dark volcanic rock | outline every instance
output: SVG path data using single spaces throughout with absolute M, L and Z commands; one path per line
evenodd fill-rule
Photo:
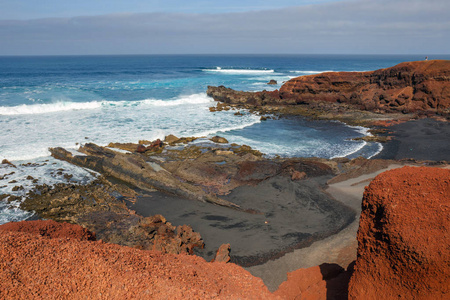
M 69 152 L 62 148 L 51 148 L 50 151 L 53 157 L 70 162 L 76 165 L 88 168 L 101 173 L 107 176 L 111 176 L 133 185 L 144 190 L 152 190 L 156 189 L 165 192 L 195 200 L 212 203 L 225 206 L 237 208 L 234 204 L 219 198 L 213 194 L 207 193 L 200 187 L 181 181 L 156 163 L 147 163 L 143 156 L 137 153 L 124 154 L 93 144 L 86 144 L 78 150 L 87 156 L 74 156 Z
M 61 222 L 68 222 L 77 224 L 96 234 L 97 238 L 107 242 L 140 248 L 158 250 L 168 253 L 192 253 L 194 247 L 202 248 L 204 244 L 199 234 L 193 231 L 191 227 L 186 225 L 175 227 L 163 217 L 159 215 L 143 217 L 128 209 L 124 203 L 115 198 L 120 195 L 127 195 L 132 198 L 134 192 L 121 186 L 112 185 L 105 180 L 99 179 L 89 184 L 82 186 L 71 184 L 58 184 L 52 187 L 45 185 L 37 187 L 35 193 L 29 193 L 26 199 L 21 204 L 21 209 L 32 211 L 41 218 L 50 219 Z M 58 235 L 61 225 L 57 223 L 39 223 L 32 229 L 16 229 L 25 232 L 38 231 L 42 235 Z M 6 229 L 14 225 L 5 225 Z
M 237 91 L 221 86 L 218 87 L 208 86 L 207 93 L 208 96 L 213 97 L 217 101 L 223 102 L 227 104 L 233 104 L 246 105 L 250 107 L 255 106 L 261 106 L 273 104 L 294 104 L 294 102 L 290 103 L 283 101 L 279 98 L 278 91 L 268 92 L 269 91 L 257 92 L 249 92 Z
M 218 136 L 215 136 L 211 138 L 211 142 L 212 141 L 216 143 L 218 143 L 227 144 L 228 142 L 228 140 L 222 137 Z

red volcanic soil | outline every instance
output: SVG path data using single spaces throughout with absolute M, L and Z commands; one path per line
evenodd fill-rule
M 336 264 L 325 264 L 305 269 L 299 269 L 287 274 L 287 280 L 280 285 L 277 291 L 273 294 L 279 296 L 285 299 L 308 300 L 317 300 L 326 299 L 341 300 L 348 299 L 348 283 L 351 275 L 353 264 L 353 262 L 346 272 L 343 268 Z
M 290 104 L 294 99 L 296 103 L 311 103 L 317 101 L 335 102 L 352 104 L 366 110 L 387 112 L 396 111 L 407 112 L 426 111 L 441 112 L 450 109 L 450 61 L 444 60 L 405 62 L 390 68 L 367 72 L 330 72 L 314 75 L 297 77 L 286 82 L 279 90 L 279 97 Z
M 39 221 L 16 222 L 12 222 L 0 225 L 0 230 L 7 231 L 12 231 L 30 233 L 39 235 L 44 237 L 53 238 L 68 238 L 77 240 L 81 241 L 83 240 L 92 241 L 96 240 L 95 234 L 84 228 L 78 225 L 71 224 L 67 223 L 61 223 L 50 220 L 43 221 L 39 220 Z
M 208 263 L 198 256 L 163 254 L 157 251 L 142 250 L 111 244 L 73 239 L 51 238 L 29 233 L 1 229 L 0 240 L 0 299 L 166 299 L 276 299 L 268 290 L 262 281 L 235 264 L 218 263 Z
M 379 174 L 371 183 L 364 194 L 358 234 L 358 256 L 354 272 L 350 281 L 349 294 L 351 299 L 450 299 L 450 170 L 446 169 L 423 167 L 404 167 Z

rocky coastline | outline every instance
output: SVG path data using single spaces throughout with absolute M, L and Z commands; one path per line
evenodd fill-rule
M 422 115 L 428 116 L 433 115 L 448 117 L 450 112 L 450 61 L 442 60 L 406 62 L 389 68 L 366 72 L 327 72 L 316 75 L 303 76 L 292 79 L 283 84 L 281 88 L 275 91 L 249 92 L 235 91 L 224 86 L 214 87 L 208 87 L 207 94 L 216 100 L 237 107 L 244 107 L 262 112 L 279 112 L 283 114 L 299 114 L 324 119 L 354 119 L 354 122 L 367 122 L 384 119 L 398 118 L 399 114 L 404 114 L 406 118 Z M 334 117 L 330 115 L 330 111 L 334 113 Z
M 372 181 L 364 194 L 361 218 L 359 222 L 357 259 L 345 269 L 335 264 L 326 264 L 289 273 L 288 278 L 274 293 L 270 292 L 262 281 L 235 264 L 222 262 L 207 262 L 199 257 L 180 254 L 163 254 L 159 251 L 147 251 L 95 241 L 95 235 L 78 225 L 48 221 L 28 221 L 0 225 L 0 259 L 1 297 L 9 299 L 29 297 L 111 298 L 155 298 L 168 297 L 172 299 L 201 298 L 205 299 L 228 298 L 259 299 L 374 299 L 381 295 L 387 299 L 394 299 L 400 295 L 417 299 L 446 299 L 450 292 L 447 284 L 450 277 L 448 266 L 448 247 L 442 247 L 442 243 L 448 246 L 448 216 L 450 193 L 450 169 L 424 167 L 418 168 L 405 167 L 385 172 Z M 424 233 L 418 240 L 416 230 Z M 426 200 L 419 204 L 418 199 Z
M 450 278 L 447 267 L 438 272 L 439 266 L 448 265 L 449 254 L 439 250 L 434 239 L 425 232 L 421 236 L 429 246 L 423 248 L 414 241 L 416 221 L 422 212 L 433 214 L 433 221 L 420 224 L 442 237 L 445 245 L 450 245 L 447 216 L 450 197 L 449 177 L 450 143 L 450 61 L 405 62 L 391 68 L 367 72 L 332 72 L 294 78 L 275 91 L 249 92 L 234 91 L 225 87 L 208 87 L 207 94 L 219 102 L 211 111 L 246 109 L 266 117 L 300 116 L 314 119 L 342 121 L 350 125 L 363 125 L 372 128 L 372 141 L 386 143 L 383 151 L 373 159 L 270 158 L 246 145 L 231 144 L 222 137 L 207 138 L 166 136 L 164 140 L 112 143 L 105 147 L 87 143 L 74 152 L 60 147 L 48 149 L 54 158 L 97 172 L 97 179 L 85 185 L 71 184 L 69 173 L 67 183 L 37 186 L 21 203 L 21 209 L 34 212 L 37 219 L 58 221 L 37 221 L 30 226 L 27 222 L 1 225 L 2 285 L 0 296 L 14 298 L 25 290 L 10 291 L 12 286 L 26 286 L 19 282 L 39 280 L 19 265 L 28 264 L 36 274 L 46 273 L 51 284 L 67 285 L 66 296 L 83 297 L 83 290 L 93 289 L 101 295 L 127 295 L 131 291 L 140 296 L 184 298 L 308 299 L 358 299 L 375 297 L 377 289 L 384 288 L 387 299 L 396 292 L 413 297 L 443 299 L 450 294 L 445 284 Z M 116 285 L 99 284 L 95 289 L 89 280 L 82 286 L 76 276 L 68 282 L 20 255 L 31 251 L 27 247 L 42 248 L 35 256 L 41 259 L 52 252 L 61 268 L 82 274 L 88 268 L 92 274 L 105 271 L 112 276 L 127 265 L 132 274 L 145 279 L 139 284 L 129 276 Z M 294 257 L 299 250 L 307 251 L 324 241 L 328 242 L 339 235 L 342 241 L 336 248 L 336 258 L 330 258 L 324 245 L 311 262 L 292 264 L 292 258 L 282 262 L 283 257 Z M 92 262 L 83 258 L 83 267 L 78 269 L 66 263 L 65 254 L 78 259 L 87 251 L 94 252 L 104 265 L 89 269 Z M 286 281 L 263 275 L 274 271 L 274 263 L 285 274 L 290 271 Z M 37 286 L 37 295 L 49 295 L 49 289 Z M 1 167 L 12 170 L 16 167 L 5 160 Z M 426 195 L 428 203 L 420 206 L 414 204 Z M 18 200 L 13 195 L 0 195 L 6 201 Z M 330 188 L 341 184 L 347 194 Z M 262 281 L 235 264 L 245 267 Z M 10 252 L 19 253 L 19 258 L 11 257 Z M 284 264 L 296 265 L 296 272 Z M 405 280 L 411 282 L 412 288 L 404 286 Z M 425 276 L 425 270 L 438 279 Z M 362 206 L 362 191 L 367 184 Z M 416 274 L 408 274 L 410 266 Z M 176 261 L 177 268 L 168 267 Z M 132 264 L 127 256 L 137 260 Z M 373 251 L 381 254 L 372 258 Z M 163 262 L 159 268 L 154 261 Z M 71 249 L 66 254 L 60 249 Z

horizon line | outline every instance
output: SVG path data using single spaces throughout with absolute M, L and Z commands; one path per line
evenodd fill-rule
M 177 53 L 179 54 L 174 53 L 170 54 L 164 53 L 142 53 L 138 54 L 0 54 L 0 57 L 43 57 L 56 56 L 63 57 L 86 56 L 298 56 L 302 55 L 321 56 L 331 55 L 340 56 L 399 56 L 430 56 L 434 55 L 439 56 L 450 56 L 450 53 L 433 53 L 429 54 L 423 53 Z

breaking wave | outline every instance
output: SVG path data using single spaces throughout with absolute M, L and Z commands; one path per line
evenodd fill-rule
M 135 101 L 105 101 L 77 102 L 63 101 L 51 103 L 35 104 L 28 105 L 24 104 L 16 106 L 4 106 L 0 107 L 0 115 L 21 115 L 40 114 L 56 112 L 82 110 L 91 110 L 106 107 L 122 107 L 146 105 L 153 106 L 176 106 L 186 104 L 201 104 L 213 102 L 212 98 L 203 93 L 199 94 L 195 94 L 187 96 L 178 97 L 173 99 L 166 100 L 150 99 Z

